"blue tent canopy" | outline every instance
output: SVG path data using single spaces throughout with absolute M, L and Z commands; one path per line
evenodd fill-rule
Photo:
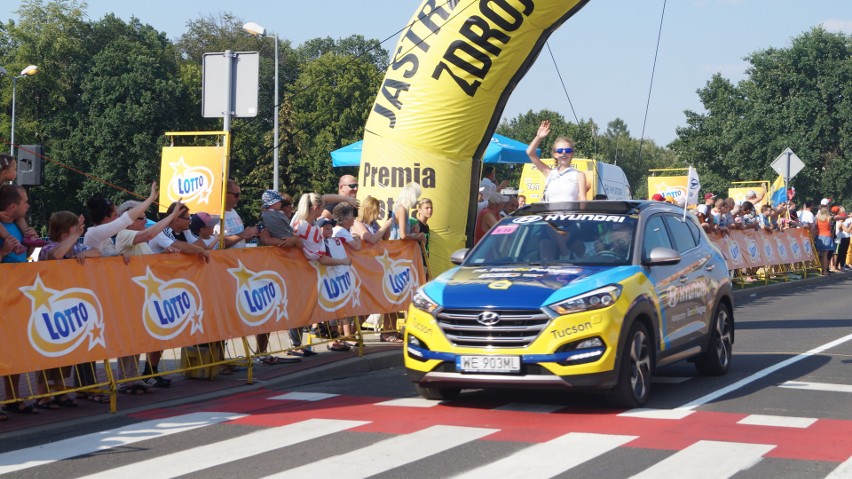
M 527 144 L 498 134 L 494 134 L 484 153 L 484 163 L 491 164 L 510 164 L 531 163 L 526 154 Z M 332 162 L 334 167 L 354 166 L 359 166 L 362 154 L 363 140 L 352 144 L 331 152 Z M 540 155 L 540 149 L 537 150 Z

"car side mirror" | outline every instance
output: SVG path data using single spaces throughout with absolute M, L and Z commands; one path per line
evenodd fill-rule
M 463 262 L 470 250 L 469 248 L 465 248 L 454 251 L 451 256 L 450 259 L 453 264 L 459 265 Z
M 681 261 L 681 257 L 678 251 L 670 248 L 660 247 L 655 247 L 649 253 L 648 257 L 644 258 L 643 265 L 648 266 L 673 265 L 678 263 Z

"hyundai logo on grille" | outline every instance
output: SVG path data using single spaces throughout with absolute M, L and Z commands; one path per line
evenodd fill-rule
M 492 326 L 496 324 L 500 321 L 500 316 L 497 312 L 485 311 L 487 312 L 480 313 L 477 318 L 477 322 L 483 325 L 488 326 Z

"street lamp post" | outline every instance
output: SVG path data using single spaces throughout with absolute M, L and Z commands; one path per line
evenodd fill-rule
M 12 78 L 13 84 L 12 109 L 11 118 L 10 153 L 14 158 L 15 155 L 15 122 L 16 100 L 16 84 L 18 79 L 38 73 L 38 67 L 34 65 L 30 65 L 20 72 L 21 74 Z
M 273 184 L 273 189 L 279 191 L 279 72 L 279 43 L 277 33 L 272 35 L 275 43 L 274 48 L 274 119 L 273 144 L 273 167 L 274 171 Z M 266 29 L 254 22 L 248 22 L 242 27 L 245 31 L 251 34 L 259 36 L 267 36 Z

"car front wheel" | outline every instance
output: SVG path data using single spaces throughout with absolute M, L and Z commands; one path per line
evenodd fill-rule
M 420 396 L 426 399 L 435 400 L 450 400 L 456 398 L 460 392 L 460 388 L 437 388 L 425 387 L 415 383 L 415 388 Z
M 651 342 L 645 325 L 636 321 L 631 328 L 625 348 L 621 353 L 621 357 L 617 384 L 610 392 L 607 399 L 611 406 L 629 408 L 640 407 L 646 403 L 650 394 L 652 365 L 651 352 Z
M 733 319 L 731 315 L 729 307 L 725 304 L 719 304 L 717 307 L 708 347 L 695 361 L 696 368 L 701 375 L 717 376 L 726 374 L 730 366 L 732 355 L 733 333 Z

